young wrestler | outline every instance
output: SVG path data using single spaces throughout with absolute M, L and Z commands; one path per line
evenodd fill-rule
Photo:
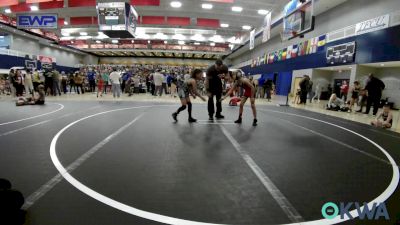
M 375 126 L 375 127 L 387 129 L 392 127 L 393 120 L 393 116 L 390 110 L 390 106 L 387 104 L 386 103 L 383 107 L 383 111 L 377 115 L 376 120 L 375 120 L 371 122 L 371 125 Z
M 185 78 L 177 78 L 176 82 L 178 87 L 178 95 L 181 101 L 182 106 L 175 112 L 172 115 L 173 119 L 177 122 L 177 117 L 180 112 L 185 110 L 187 105 L 189 117 L 188 119 L 189 123 L 192 123 L 197 121 L 196 119 L 192 118 L 192 104 L 190 100 L 190 93 L 195 99 L 196 95 L 204 101 L 206 101 L 206 99 L 199 94 L 197 90 L 197 81 L 202 79 L 203 77 L 203 71 L 199 69 L 195 69 L 192 73 L 190 78 L 186 80 L 183 79 Z
M 229 90 L 225 96 L 221 98 L 221 102 L 222 101 L 231 95 L 236 88 L 242 87 L 245 91 L 241 100 L 239 112 L 239 118 L 234 122 L 239 124 L 242 123 L 242 117 L 244 104 L 245 104 L 248 98 L 250 98 L 250 101 L 253 114 L 254 118 L 253 122 L 253 126 L 257 126 L 257 116 L 255 104 L 255 93 L 256 91 L 254 86 L 250 81 L 250 80 L 246 78 L 241 76 L 242 75 L 237 72 L 229 72 L 227 77 L 224 78 L 229 82 L 233 83 L 233 87 Z

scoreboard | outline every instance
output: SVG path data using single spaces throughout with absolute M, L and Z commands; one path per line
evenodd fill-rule
M 355 58 L 355 53 L 356 43 L 354 42 L 350 42 L 348 43 L 347 43 L 335 46 L 329 47 L 328 46 L 326 54 L 327 64 L 333 65 L 340 64 L 342 64 L 353 63 Z
M 104 2 L 97 4 L 97 12 L 98 16 L 99 30 L 111 38 L 130 38 L 134 37 L 138 19 L 138 15 L 134 7 L 124 2 Z

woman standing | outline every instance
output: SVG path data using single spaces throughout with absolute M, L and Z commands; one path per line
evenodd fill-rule
M 187 106 L 188 110 L 188 116 L 189 114 L 188 122 L 191 123 L 197 122 L 197 120 L 192 117 L 192 104 L 190 99 L 190 95 L 191 93 L 194 98 L 197 96 L 203 100 L 203 102 L 207 100 L 199 94 L 197 90 L 197 81 L 202 79 L 203 77 L 203 71 L 199 69 L 195 69 L 192 73 L 190 78 L 186 80 L 179 78 L 176 81 L 177 85 L 179 88 L 178 95 L 181 101 L 181 106 L 177 111 L 172 114 L 173 119 L 177 122 L 177 117 L 180 112 L 185 110 Z
M 248 98 L 250 98 L 251 106 L 253 114 L 254 119 L 253 120 L 253 126 L 257 126 L 257 114 L 255 104 L 255 95 L 256 91 L 254 86 L 250 81 L 249 79 L 243 77 L 238 73 L 229 72 L 227 77 L 224 79 L 228 79 L 229 82 L 233 83 L 233 87 L 229 90 L 225 96 L 221 98 L 221 102 L 222 101 L 228 97 L 233 93 L 233 91 L 240 87 L 244 89 L 244 93 L 242 98 L 241 99 L 240 107 L 239 112 L 239 118 L 234 122 L 240 124 L 242 123 L 242 117 L 244 104 L 245 104 Z
M 350 107 L 349 112 L 351 112 L 354 104 L 357 103 L 358 106 L 359 93 L 360 95 L 361 88 L 360 84 L 357 80 L 356 82 L 355 80 L 354 85 L 352 89 L 352 94 L 350 102 Z
M 101 98 L 103 93 L 104 82 L 103 77 L 101 73 L 97 73 L 97 78 L 96 76 L 97 84 L 97 98 L 99 97 L 99 93 Z

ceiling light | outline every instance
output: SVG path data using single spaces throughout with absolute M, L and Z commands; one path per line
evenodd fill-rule
M 75 39 L 82 40 L 86 40 L 92 38 L 91 36 L 80 36 Z
M 30 7 L 31 11 L 38 11 L 39 9 L 37 6 L 33 5 L 31 6 Z
M 168 44 L 168 41 L 164 41 L 164 44 Z
M 159 39 L 163 40 L 168 39 L 167 35 L 166 35 L 162 33 L 157 33 L 154 37 L 155 39 Z
M 214 42 L 221 43 L 225 42 L 223 38 L 219 35 L 215 35 L 209 39 L 210 41 Z
M 86 32 L 81 32 L 79 33 L 81 36 L 85 36 L 89 34 Z
M 213 7 L 213 5 L 211 4 L 202 4 L 202 8 L 205 9 L 212 9 Z
M 173 1 L 170 3 L 171 7 L 176 8 L 180 8 L 182 5 L 182 3 L 178 1 Z
M 8 14 L 12 12 L 11 9 L 5 9 L 4 12 Z
M 215 43 L 213 42 L 209 44 L 211 45 L 209 46 L 215 46 Z
M 178 42 L 179 45 L 184 45 L 185 43 L 185 41 L 181 40 L 179 41 Z
M 200 45 L 200 43 L 199 42 L 195 42 L 194 45 Z
M 151 44 L 151 41 L 150 40 L 146 41 L 149 43 L 147 44 Z
M 68 21 L 64 20 L 64 25 L 68 25 Z
M 134 43 L 134 40 L 131 40 L 131 43 Z
M 267 10 L 260 9 L 259 11 L 258 9 L 258 14 L 262 15 L 266 15 L 270 12 Z
M 184 35 L 180 34 L 176 34 L 171 38 L 178 40 L 185 40 L 186 38 Z
M 96 43 L 100 44 L 101 42 L 102 41 L 96 40 Z
M 245 25 L 241 27 L 245 30 L 249 30 L 253 27 L 246 25 Z
M 196 34 L 192 36 L 191 39 L 191 40 L 198 41 L 205 41 L 205 37 L 203 35 L 199 34 Z
M 223 28 L 228 28 L 229 26 L 229 24 L 228 24 L 223 23 L 219 25 Z
M 112 40 L 112 43 L 117 44 L 118 42 L 118 40 Z
M 244 9 L 242 7 L 234 6 L 232 7 L 232 11 L 236 12 L 240 12 Z

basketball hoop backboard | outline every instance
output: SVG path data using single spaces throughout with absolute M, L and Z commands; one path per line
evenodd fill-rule
M 285 7 L 284 11 L 283 26 L 283 30 L 281 34 L 282 41 L 286 41 L 294 38 L 304 34 L 313 30 L 314 28 L 314 17 L 313 12 L 314 0 L 291 0 Z

